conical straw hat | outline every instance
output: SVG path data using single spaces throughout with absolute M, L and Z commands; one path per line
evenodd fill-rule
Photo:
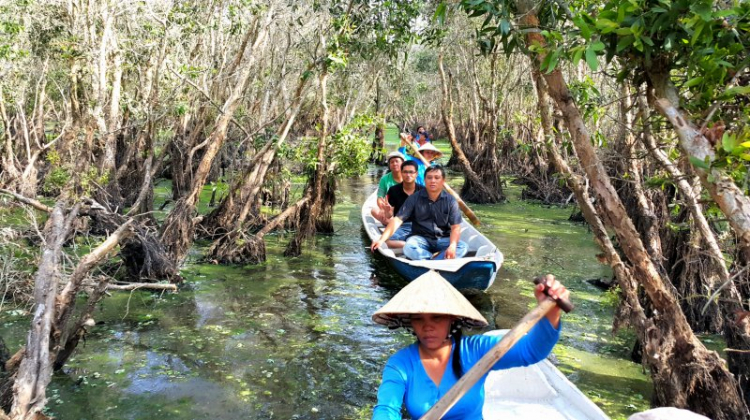
M 437 159 L 441 158 L 443 156 L 443 152 L 436 148 L 433 144 L 428 142 L 419 147 L 420 154 L 421 153 L 425 151 L 431 151 L 436 153 L 437 155 Z
M 410 314 L 440 314 L 456 316 L 461 319 L 464 324 L 470 327 L 481 328 L 489 325 L 486 320 L 459 291 L 454 288 L 451 284 L 435 271 L 430 270 L 408 284 L 372 316 L 374 322 L 394 328 L 411 326 Z

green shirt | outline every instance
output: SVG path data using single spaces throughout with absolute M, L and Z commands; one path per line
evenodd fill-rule
M 377 192 L 378 197 L 385 197 L 389 188 L 396 185 L 400 182 L 396 182 L 393 178 L 392 172 L 389 172 L 381 178 L 379 183 L 378 194 Z

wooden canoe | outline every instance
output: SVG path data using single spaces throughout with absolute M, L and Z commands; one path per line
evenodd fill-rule
M 462 219 L 461 229 L 461 240 L 467 243 L 469 250 L 466 256 L 462 258 L 446 260 L 429 260 L 413 261 L 404 257 L 401 249 L 390 249 L 385 243 L 377 250 L 400 275 L 410 281 L 430 270 L 435 270 L 454 286 L 458 289 L 472 289 L 485 290 L 491 286 L 503 261 L 503 255 L 496 246 L 464 219 Z M 382 224 L 371 216 L 371 210 L 376 206 L 377 191 L 366 200 L 361 209 L 364 228 L 369 239 L 373 241 L 379 238 L 384 228 Z

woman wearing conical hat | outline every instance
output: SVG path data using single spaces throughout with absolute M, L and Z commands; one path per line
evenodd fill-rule
M 402 133 L 400 134 L 401 144 L 398 151 L 406 157 L 406 160 L 412 160 L 416 162 L 418 166 L 417 184 L 424 186 L 424 179 L 426 168 L 422 160 L 410 155 L 407 149 L 407 144 L 415 140 L 411 134 Z M 431 165 L 435 165 L 439 159 L 443 156 L 443 153 L 432 144 L 432 142 L 427 142 L 418 147 L 420 153 Z
M 412 419 L 419 419 L 478 361 L 500 341 L 501 336 L 475 335 L 463 337 L 461 327 L 486 327 L 488 323 L 466 298 L 437 273 L 430 271 L 407 285 L 371 317 L 374 321 L 394 329 L 401 327 L 412 330 L 417 339 L 416 343 L 402 349 L 390 357 L 384 369 L 382 381 L 378 391 L 378 400 L 373 412 L 373 420 L 401 419 L 401 410 L 404 405 Z M 560 310 L 556 306 L 493 366 L 494 370 L 530 365 L 545 359 L 558 340 L 560 332 Z M 484 388 L 486 374 L 444 415 L 443 419 L 481 420 L 484 401 Z M 544 277 L 550 297 L 567 299 L 569 294 L 566 288 L 550 274 Z M 544 284 L 539 284 L 534 292 L 539 303 L 545 299 Z

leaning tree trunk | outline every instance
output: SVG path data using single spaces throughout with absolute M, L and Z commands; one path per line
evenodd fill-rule
M 286 140 L 300 110 L 302 102 L 302 94 L 309 78 L 300 76 L 293 100 L 290 105 L 290 112 L 285 122 L 277 133 L 279 138 L 274 142 L 270 142 L 260 149 L 233 184 L 228 193 L 216 209 L 206 216 L 200 225 L 209 237 L 224 235 L 219 241 L 235 241 L 231 237 L 233 232 L 240 230 L 246 223 L 252 207 L 258 200 L 258 195 L 266 180 L 269 168 L 274 160 L 279 149 Z M 307 71 L 312 70 L 313 66 L 307 67 Z M 219 244 L 215 244 L 211 247 L 216 248 Z M 210 252 L 207 258 L 212 258 Z
M 294 219 L 299 221 L 299 209 L 307 203 L 311 196 L 307 195 L 294 206 L 294 211 L 285 211 L 255 235 L 248 235 L 246 223 L 252 207 L 256 204 L 260 190 L 265 182 L 269 170 L 281 145 L 286 140 L 300 110 L 303 90 L 309 78 L 300 77 L 293 101 L 291 105 L 292 109 L 280 131 L 278 139 L 275 143 L 269 143 L 257 153 L 247 171 L 240 177 L 218 209 L 210 214 L 203 226 L 215 232 L 219 229 L 225 229 L 226 233 L 222 235 L 214 242 L 206 255 L 206 259 L 222 263 L 260 263 L 266 260 L 266 249 L 264 239 L 266 233 L 293 215 L 298 216 Z M 307 70 L 313 70 L 312 64 Z
M 684 254 L 679 251 L 673 259 L 679 260 L 683 271 L 676 274 L 673 267 L 671 277 L 683 296 L 698 296 L 692 299 L 686 299 L 686 314 L 693 313 L 693 320 L 689 319 L 694 328 L 698 326 L 713 332 L 720 331 L 724 323 L 719 301 L 710 301 L 705 295 L 706 291 L 714 290 L 720 285 L 728 281 L 730 277 L 724 257 L 717 240 L 705 217 L 698 199 L 700 194 L 689 184 L 686 177 L 669 158 L 665 152 L 658 147 L 652 134 L 649 122 L 650 110 L 643 95 L 639 95 L 637 101 L 640 115 L 643 126 L 642 139 L 648 152 L 670 176 L 681 196 L 693 227 L 688 234 L 677 234 L 676 240 L 682 239 L 681 243 L 671 247 L 685 250 Z M 737 302 L 741 299 L 734 283 L 730 281 L 722 290 L 724 300 Z M 697 258 L 697 253 L 707 254 L 708 258 Z
M 651 370 L 655 388 L 654 400 L 657 404 L 686 407 L 715 419 L 748 419 L 747 408 L 738 391 L 736 380 L 715 352 L 708 351 L 692 332 L 679 306 L 677 299 L 665 285 L 642 243 L 638 234 L 592 145 L 590 134 L 558 68 L 543 76 L 549 88 L 549 93 L 562 113 L 576 150 L 602 208 L 602 215 L 614 231 L 625 255 L 633 266 L 634 274 L 644 288 L 657 313 L 651 319 L 654 324 L 638 325 L 639 335 L 644 337 L 644 360 Z M 536 3 L 529 0 L 521 0 L 516 3 L 522 24 L 528 28 L 539 28 L 539 21 L 536 14 Z M 537 32 L 527 32 L 526 43 L 528 47 L 537 44 L 546 45 L 544 37 Z M 535 68 L 544 60 L 544 53 L 533 53 L 529 50 L 535 60 Z
M 496 139 L 488 138 L 484 145 L 485 155 L 478 159 L 485 159 L 482 173 L 476 172 L 458 144 L 453 119 L 453 107 L 450 87 L 443 68 L 443 58 L 441 53 L 438 57 L 438 68 L 442 84 L 441 116 L 447 131 L 449 140 L 452 146 L 453 152 L 461 166 L 466 179 L 460 195 L 467 201 L 478 203 L 497 203 L 505 199 L 497 169 Z
M 64 212 L 65 203 L 60 200 L 53 210 L 46 227 L 47 232 L 45 240 L 46 245 L 35 278 L 34 298 L 35 304 L 32 326 L 28 336 L 23 358 L 15 378 L 13 403 L 10 413 L 11 418 L 20 420 L 34 419 L 41 415 L 46 403 L 46 388 L 51 379 L 52 371 L 50 348 L 50 342 L 53 321 L 55 317 L 55 296 L 60 274 L 60 262 L 62 251 L 62 245 L 67 235 L 66 222 Z
M 299 217 L 299 209 L 309 201 L 311 196 L 307 195 L 293 205 L 286 209 L 254 235 L 247 234 L 243 231 L 239 231 L 233 236 L 233 240 L 218 240 L 213 243 L 207 254 L 210 261 L 226 264 L 258 264 L 266 261 L 266 248 L 264 240 L 265 235 L 278 227 L 283 225 L 290 217 Z
M 266 13 L 265 21 L 259 28 L 252 46 L 250 56 L 246 61 L 242 59 L 250 37 L 250 32 L 246 35 L 232 67 L 242 69 L 228 98 L 225 102 L 217 119 L 215 127 L 209 137 L 203 156 L 193 177 L 190 193 L 176 202 L 173 209 L 165 220 L 161 230 L 161 241 L 165 245 L 175 261 L 180 261 L 184 259 L 193 241 L 196 223 L 193 219 L 195 208 L 212 166 L 214 159 L 223 145 L 227 133 L 228 125 L 241 101 L 242 96 L 254 68 L 252 64 L 260 46 L 265 40 L 273 14 L 273 7 L 269 7 Z
M 534 66 L 532 70 L 533 81 L 536 88 L 538 100 L 538 108 L 541 118 L 543 131 L 548 138 L 547 145 L 547 151 L 552 163 L 560 174 L 564 177 L 568 186 L 575 195 L 579 206 L 592 231 L 595 241 L 603 252 L 607 261 L 612 269 L 623 295 L 624 299 L 620 302 L 614 322 L 614 331 L 625 325 L 633 326 L 638 336 L 638 340 L 643 342 L 646 328 L 637 328 L 651 322 L 647 320 L 644 309 L 641 304 L 638 295 L 638 284 L 634 278 L 632 269 L 623 262 L 612 241 L 589 195 L 587 183 L 580 175 L 571 169 L 559 151 L 561 141 L 555 141 L 560 134 L 559 130 L 553 130 L 552 114 L 546 84 L 539 68 Z
M 12 402 L 9 414 L 13 420 L 47 418 L 42 414 L 46 401 L 46 388 L 50 381 L 52 370 L 61 369 L 85 334 L 85 325 L 91 325 L 91 316 L 106 290 L 107 283 L 106 276 L 88 297 L 86 307 L 76 315 L 76 320 L 72 322 L 79 291 L 90 270 L 107 257 L 118 244 L 133 233 L 129 222 L 124 223 L 100 245 L 82 258 L 69 276 L 67 284 L 58 295 L 57 289 L 61 273 L 62 246 L 72 229 L 73 222 L 78 215 L 81 204 L 76 205 L 64 216 L 65 200 L 60 200 L 52 210 L 46 228 L 45 246 L 39 268 L 35 276 L 35 311 L 26 346 L 4 363 L 4 373 L 0 378 L 0 401 L 4 408 Z M 7 393 L 12 386 L 13 392 L 12 396 Z M 36 203 L 35 208 L 44 208 Z
M 231 192 L 222 203 L 215 213 L 220 216 L 224 214 L 228 217 L 234 216 L 233 220 L 224 220 L 226 231 L 215 240 L 206 254 L 206 259 L 222 263 L 257 263 L 265 261 L 265 245 L 262 239 L 264 235 L 248 236 L 245 232 L 245 223 L 252 207 L 257 200 L 259 192 L 265 180 L 266 175 L 276 155 L 277 147 L 272 143 L 268 143 L 258 153 L 251 163 L 251 170 L 246 172 L 242 177 L 243 181 L 240 188 L 244 194 L 237 197 L 243 200 L 241 208 L 237 208 Z M 222 227 L 216 227 L 213 232 L 217 234 Z M 217 218 L 208 222 L 213 223 L 222 219 Z M 234 212 L 229 212 L 228 208 L 234 208 Z M 279 141 L 283 141 L 282 137 Z
M 750 198 L 734 182 L 729 174 L 711 166 L 716 158 L 715 150 L 708 140 L 679 109 L 679 96 L 666 71 L 656 61 L 648 74 L 653 84 L 656 107 L 672 124 L 678 135 L 680 147 L 687 156 L 703 162 L 708 162 L 710 169 L 705 169 L 696 166 L 692 167 L 698 175 L 702 184 L 725 215 L 739 240 L 736 265 L 739 279 L 737 284 L 741 300 L 746 299 L 750 293 L 748 267 L 750 263 Z M 726 301 L 725 315 L 738 314 L 737 319 L 725 322 L 725 335 L 729 348 L 727 352 L 730 370 L 738 376 L 746 401 L 750 401 L 750 321 L 745 317 L 738 316 L 745 311 L 742 305 L 735 297 Z M 731 280 L 727 280 L 722 286 L 726 287 Z M 719 289 L 717 293 L 723 293 L 725 289 Z
M 316 168 L 309 181 L 308 188 L 311 200 L 305 203 L 300 210 L 300 224 L 294 237 L 287 246 L 284 253 L 285 256 L 300 256 L 303 241 L 315 234 L 320 223 L 317 219 L 322 216 L 330 216 L 330 211 L 325 211 L 335 203 L 335 197 L 328 179 L 326 154 L 329 118 L 329 112 L 327 100 L 327 89 L 328 71 L 324 68 L 319 79 L 321 90 L 322 125 L 316 158 Z M 321 36 L 322 43 L 325 52 L 325 38 Z M 325 188 L 328 193 L 324 192 Z

